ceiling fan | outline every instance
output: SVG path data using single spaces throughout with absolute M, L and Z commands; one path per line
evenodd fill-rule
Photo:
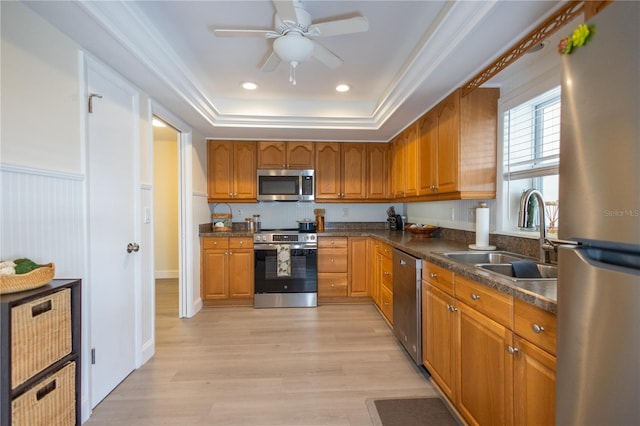
M 313 37 L 333 36 L 367 31 L 369 27 L 367 18 L 361 16 L 313 24 L 309 13 L 305 10 L 301 0 L 273 0 L 275 10 L 273 30 L 248 29 L 212 29 L 215 35 L 221 37 L 250 37 L 254 36 L 270 38 L 274 39 L 273 44 L 273 51 L 262 66 L 262 71 L 267 72 L 275 70 L 282 60 L 290 64 L 290 72 L 289 81 L 294 85 L 296 84 L 295 73 L 297 65 L 312 56 L 331 69 L 339 67 L 344 61 L 317 41 Z

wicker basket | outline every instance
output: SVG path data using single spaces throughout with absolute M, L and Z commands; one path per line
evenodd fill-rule
M 12 418 L 12 424 L 16 426 L 47 425 L 76 425 L 75 400 L 76 396 L 75 379 L 76 362 L 70 362 L 62 368 L 36 384 L 31 388 L 11 402 Z
M 228 207 L 229 213 L 216 213 L 216 207 L 222 204 L 215 204 L 213 208 L 212 221 L 212 232 L 228 232 L 232 230 L 232 209 L 230 205 L 225 203 L 221 205 Z
M 0 294 L 13 293 L 37 288 L 47 284 L 53 280 L 55 273 L 55 266 L 53 262 L 24 274 L 0 274 Z

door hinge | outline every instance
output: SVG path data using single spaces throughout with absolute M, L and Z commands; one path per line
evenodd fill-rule
M 91 348 L 91 363 L 93 366 L 96 362 L 95 352 L 95 348 Z
M 93 113 L 93 98 L 95 97 L 101 99 L 102 99 L 102 95 L 97 94 L 95 93 L 91 93 L 88 98 L 88 111 L 89 113 Z

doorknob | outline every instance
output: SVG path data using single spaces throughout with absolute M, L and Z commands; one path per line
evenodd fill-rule
M 138 252 L 140 248 L 140 246 L 136 243 L 129 243 L 127 246 L 127 252 L 129 253 L 134 252 Z

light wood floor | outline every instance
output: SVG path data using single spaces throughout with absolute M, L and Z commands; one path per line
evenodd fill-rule
M 177 319 L 177 284 L 168 280 L 159 280 L 157 284 L 156 353 L 152 359 L 131 375 L 95 408 L 87 425 L 372 425 L 365 401 L 371 398 L 437 395 L 424 372 L 413 365 L 374 306 L 370 305 L 327 305 L 316 308 L 258 309 L 246 307 L 205 308 L 192 319 Z

